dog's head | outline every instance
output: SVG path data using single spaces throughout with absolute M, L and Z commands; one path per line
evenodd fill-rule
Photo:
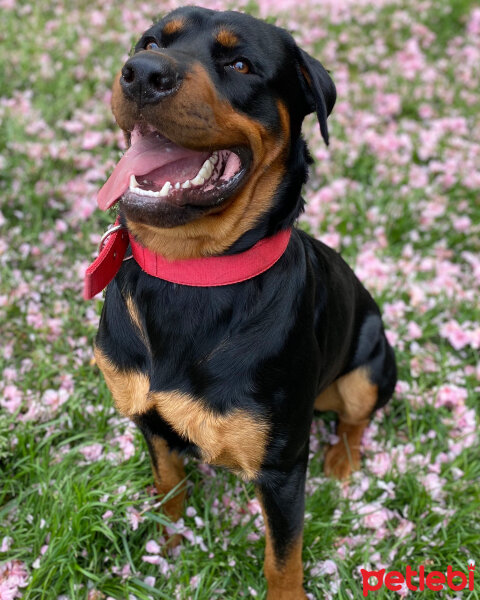
M 99 195 L 100 208 L 106 209 L 118 201 L 129 228 L 145 246 L 170 258 L 182 258 L 221 253 L 231 248 L 240 238 L 254 228 L 263 236 L 292 223 L 302 208 L 300 189 L 306 178 L 308 154 L 300 132 L 304 116 L 316 110 L 323 139 L 328 143 L 327 117 L 335 101 L 335 87 L 322 65 L 298 47 L 287 31 L 244 14 L 233 12 L 220 12 L 194 7 L 176 9 L 145 32 L 114 81 L 112 103 L 113 113 L 130 146 Z

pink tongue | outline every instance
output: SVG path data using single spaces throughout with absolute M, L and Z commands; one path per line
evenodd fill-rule
M 148 173 L 165 165 L 193 155 L 197 158 L 202 154 L 176 145 L 172 142 L 155 134 L 140 137 L 126 152 L 116 166 L 113 172 L 98 194 L 97 203 L 101 210 L 106 210 L 117 202 L 129 187 L 131 175 L 140 176 Z

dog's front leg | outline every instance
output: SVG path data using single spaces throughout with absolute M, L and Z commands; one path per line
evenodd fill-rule
M 149 413 L 138 416 L 133 419 L 145 437 L 150 456 L 155 485 L 162 504 L 162 511 L 171 521 L 175 522 L 182 516 L 184 503 L 186 495 L 186 476 L 182 457 L 175 447 L 171 447 L 165 438 L 151 430 L 155 426 L 161 428 L 161 422 L 156 414 Z M 167 535 L 164 531 L 166 542 L 165 550 L 175 547 L 181 540 L 180 534 Z
M 257 483 L 257 493 L 264 516 L 266 532 L 266 544 L 264 570 L 268 586 L 267 600 L 305 600 L 306 596 L 303 586 L 303 575 L 302 552 L 304 509 L 305 479 L 307 460 L 305 454 L 288 473 L 280 470 L 270 470 L 262 472 L 261 483 Z
M 146 437 L 146 439 L 151 458 L 151 462 L 155 485 L 160 498 L 163 498 L 173 493 L 163 504 L 163 512 L 173 521 L 177 521 L 182 515 L 184 502 L 186 494 L 185 473 L 183 465 L 183 461 L 178 452 L 170 449 L 167 443 L 163 438 L 156 436 Z

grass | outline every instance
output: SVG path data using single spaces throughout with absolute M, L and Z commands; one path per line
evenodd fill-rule
M 127 1 L 121 8 L 108 3 L 4 3 L 0 36 L 0 195 L 0 321 L 4 346 L 0 356 L 0 547 L 0 600 L 22 596 L 28 600 L 168 599 L 203 600 L 265 596 L 262 519 L 255 511 L 253 487 L 223 470 L 200 467 L 194 459 L 187 462 L 188 497 L 183 542 L 175 556 L 147 552 L 147 540 L 160 541 L 166 521 L 154 492 L 145 442 L 126 420 L 117 417 L 106 385 L 92 361 L 92 344 L 102 303 L 81 301 L 81 273 L 93 254 L 96 240 L 112 218 L 93 210 L 95 194 L 117 158 L 120 141 L 108 108 L 108 87 L 135 39 L 162 8 Z M 405 571 L 406 564 L 444 572 L 449 564 L 465 573 L 468 560 L 477 560 L 480 539 L 479 350 L 474 341 L 456 350 L 441 327 L 454 320 L 471 333 L 479 326 L 477 262 L 466 255 L 478 256 L 480 212 L 474 165 L 462 176 L 464 165 L 480 156 L 478 104 L 478 67 L 465 58 L 479 42 L 479 34 L 466 34 L 476 3 L 472 0 L 427 2 L 421 11 L 412 0 L 396 4 L 354 6 L 338 16 L 313 2 L 291 19 L 285 11 L 276 21 L 296 31 L 297 39 L 330 66 L 340 93 L 330 124 L 332 143 L 327 158 L 317 160 L 307 190 L 308 209 L 301 225 L 319 237 L 339 233 L 339 248 L 385 310 L 386 325 L 395 339 L 401 385 L 393 401 L 375 418 L 364 447 L 364 470 L 346 486 L 323 477 L 323 453 L 334 427 L 331 414 L 316 420 L 312 433 L 304 541 L 305 587 L 311 598 L 361 599 L 361 568 Z M 372 131 L 388 138 L 393 128 L 412 145 L 409 161 L 368 141 Z M 421 135 L 442 126 L 442 118 L 464 117 L 468 133 L 442 133 L 427 158 Z M 407 78 L 399 52 L 417 35 L 425 64 L 413 79 Z M 378 93 L 399 93 L 402 107 L 395 114 L 379 117 Z M 312 212 L 318 192 L 346 179 L 349 187 Z M 447 185 L 431 164 L 455 162 L 455 181 Z M 311 117 L 304 128 L 312 150 L 322 150 L 316 123 Z M 9 575 L 14 560 L 24 570 L 26 586 L 16 587 Z M 421 186 L 412 185 L 411 165 L 426 169 L 427 181 Z M 460 595 L 463 600 L 480 600 L 479 581 Z M 430 43 L 424 41 L 416 25 L 428 26 L 436 38 Z M 452 402 L 438 402 L 444 386 L 454 386 Z M 436 598 L 435 591 L 410 592 L 418 600 Z M 91 148 L 86 134 L 100 131 L 103 139 Z M 392 599 L 398 595 L 384 588 L 370 597 Z M 418 114 L 425 103 L 433 109 L 433 116 L 425 119 Z M 372 72 L 385 78 L 378 84 L 363 83 Z M 472 224 L 466 229 L 453 224 L 466 215 Z M 250 3 L 247 10 L 259 15 L 263 6 Z M 378 469 L 382 455 L 390 464 L 384 473 Z M 93 444 L 98 444 L 95 459 L 87 457 Z M 359 135 L 366 114 L 372 123 Z M 373 527 L 364 515 L 369 514 L 380 520 Z M 412 323 L 420 326 L 420 336 L 412 334 Z M 441 597 L 461 597 L 445 589 Z M 433 84 L 422 76 L 430 68 Z M 386 271 L 378 275 L 374 260 Z M 157 565 L 143 560 L 154 555 Z

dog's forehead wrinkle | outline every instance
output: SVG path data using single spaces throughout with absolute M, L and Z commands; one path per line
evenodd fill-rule
M 177 18 L 182 18 L 185 30 L 195 28 L 199 36 L 213 30 L 225 29 L 237 35 L 250 43 L 257 42 L 271 52 L 272 44 L 283 45 L 286 37 L 291 39 L 290 34 L 285 30 L 273 24 L 256 18 L 246 13 L 235 11 L 217 11 L 195 6 L 187 6 L 176 9 L 167 15 L 155 25 L 161 28 L 170 21 Z

